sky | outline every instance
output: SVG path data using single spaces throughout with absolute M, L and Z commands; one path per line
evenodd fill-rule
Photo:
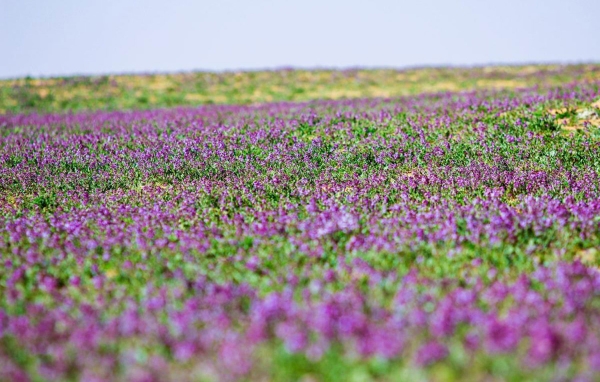
M 55 76 L 86 74 L 180 72 L 195 70 L 215 71 L 269 69 L 285 67 L 318 68 L 439 66 L 443 65 L 464 66 L 495 64 L 600 62 L 600 0 L 594 0 L 372 0 L 368 1 L 340 0 L 218 0 L 212 1 L 158 0 L 0 0 L 0 78 Z

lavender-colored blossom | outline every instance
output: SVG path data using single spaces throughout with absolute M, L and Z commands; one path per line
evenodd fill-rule
M 438 342 L 432 341 L 427 343 L 426 343 L 419 348 L 416 354 L 416 361 L 418 365 L 426 366 L 441 360 L 448 356 L 448 351 L 447 347 Z

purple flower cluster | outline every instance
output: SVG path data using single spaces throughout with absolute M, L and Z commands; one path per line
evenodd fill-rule
M 3 337 L 10 336 L 31 356 L 42 360 L 37 373 L 48 379 L 61 379 L 74 368 L 83 371 L 86 377 L 108 378 L 122 367 L 129 373 L 154 374 L 159 379 L 167 378 L 175 372 L 171 367 L 184 367 L 187 372 L 209 372 L 241 375 L 249 372 L 252 366 L 252 356 L 262 344 L 279 340 L 288 352 L 303 353 L 311 360 L 318 361 L 335 344 L 341 344 L 346 352 L 362 358 L 377 356 L 385 359 L 412 358 L 417 366 L 445 360 L 449 354 L 448 346 L 459 346 L 469 357 L 467 364 L 477 357 L 510 353 L 523 359 L 526 367 L 534 368 L 549 362 L 559 362 L 564 368 L 581 363 L 588 363 L 591 370 L 599 372 L 600 339 L 597 334 L 600 330 L 600 273 L 578 263 L 561 263 L 552 268 L 541 268 L 530 277 L 523 275 L 513 282 L 475 278 L 461 286 L 456 280 L 425 278 L 414 271 L 399 280 L 388 306 L 366 296 L 360 280 L 340 270 L 335 277 L 349 280 L 342 291 L 330 291 L 325 282 L 321 290 L 306 289 L 296 298 L 291 287 L 261 296 L 247 286 L 216 285 L 203 279 L 185 287 L 182 280 L 175 288 L 144 286 L 145 297 L 137 301 L 128 296 L 113 298 L 109 305 L 100 299 L 90 301 L 80 294 L 78 302 L 73 297 L 75 286 L 58 288 L 54 279 L 39 287 L 53 303 L 49 306 L 41 302 L 28 302 L 22 315 L 1 314 L 0 329 Z M 24 372 L 5 352 L 2 357 L 3 378 L 17 379 Z M 367 279 L 380 279 L 383 284 L 396 276 L 391 274 L 384 276 L 373 270 L 364 274 Z M 113 288 L 104 286 L 105 290 L 116 292 Z

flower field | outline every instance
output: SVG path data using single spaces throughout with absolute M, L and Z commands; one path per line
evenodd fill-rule
M 556 86 L 576 80 L 586 82 L 600 80 L 599 65 L 581 64 L 569 66 L 545 65 L 477 67 L 471 68 L 420 68 L 404 70 L 381 69 L 375 70 L 358 69 L 336 70 L 290 70 L 210 73 L 206 72 L 167 74 L 86 76 L 60 78 L 31 78 L 0 80 L 0 113 L 44 112 L 98 110 L 146 109 L 213 104 L 250 104 L 287 101 L 311 101 L 317 99 L 340 99 L 407 96 L 427 92 L 456 91 L 482 89 L 510 89 L 537 86 Z
M 345 73 L 306 72 L 313 80 L 297 83 L 305 91 L 287 93 L 285 75 L 298 79 L 304 72 L 271 72 L 267 85 L 244 85 L 234 93 L 235 74 L 202 97 L 166 101 L 157 93 L 155 102 L 140 102 L 134 90 L 116 90 L 110 104 L 92 88 L 77 104 L 59 101 L 72 84 L 38 80 L 2 82 L 0 127 L 0 381 L 191 381 L 236 380 L 259 381 L 448 381 L 599 380 L 600 371 L 600 65 L 486 71 L 482 68 L 399 72 L 364 72 L 364 82 L 327 80 Z M 399 86 L 400 75 L 414 79 L 413 89 Z M 276 80 L 284 82 L 268 98 L 261 98 Z M 26 95 L 35 93 L 40 104 L 26 102 Z M 38 95 L 40 86 L 49 86 L 44 97 Z M 437 73 L 432 83 L 424 73 Z

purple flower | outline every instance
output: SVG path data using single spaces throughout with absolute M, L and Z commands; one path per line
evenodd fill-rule
M 491 353 L 500 352 L 507 352 L 513 350 L 519 342 L 519 334 L 517 329 L 510 324 L 499 320 L 493 317 L 490 322 L 487 324 L 485 342 L 487 348 Z
M 446 346 L 436 341 L 430 341 L 421 346 L 417 351 L 416 356 L 416 363 L 421 366 L 427 366 L 434 363 L 442 360 L 448 356 L 449 352 Z
M 557 332 L 547 325 L 533 323 L 533 331 L 530 336 L 530 341 L 529 356 L 532 362 L 539 364 L 547 362 L 551 359 L 559 354 L 563 341 L 561 337 Z

